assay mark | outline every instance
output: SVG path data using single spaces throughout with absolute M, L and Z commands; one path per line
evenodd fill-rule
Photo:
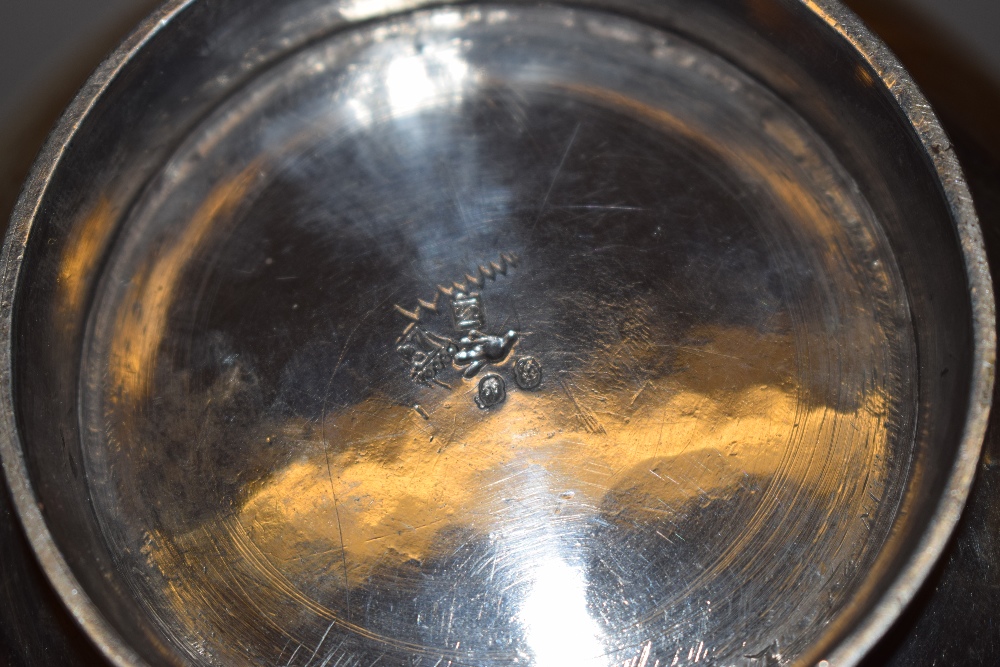
M 483 332 L 487 325 L 486 308 L 481 290 L 491 281 L 517 267 L 518 259 L 514 254 L 501 253 L 498 260 L 477 267 L 476 271 L 465 275 L 466 282 L 453 282 L 451 286 L 438 285 L 433 299 L 429 301 L 419 299 L 416 309 L 408 310 L 398 305 L 394 309 L 410 322 L 396 342 L 396 352 L 407 363 L 410 377 L 420 383 L 440 383 L 437 376 L 453 367 L 467 379 L 475 378 L 486 366 L 500 364 L 509 357 L 520 337 L 519 331 L 511 329 L 496 335 Z M 486 409 L 500 404 L 506 399 L 506 383 L 499 375 L 491 374 L 480 381 L 476 401 L 480 408 Z M 518 386 L 527 391 L 540 387 L 542 375 L 540 362 L 532 357 L 523 357 L 514 365 L 514 377 Z M 441 315 L 439 301 L 447 298 L 454 332 L 451 336 L 429 330 L 426 315 Z

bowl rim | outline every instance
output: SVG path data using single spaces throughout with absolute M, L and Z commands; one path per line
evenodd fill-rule
M 847 42 L 877 75 L 912 128 L 939 181 L 957 233 L 966 273 L 971 309 L 973 347 L 967 409 L 962 434 L 948 479 L 926 530 L 894 580 L 819 665 L 855 665 L 887 631 L 915 595 L 944 550 L 961 516 L 978 467 L 992 400 L 996 351 L 995 302 L 982 232 L 965 178 L 945 131 L 920 90 L 892 52 L 841 0 L 794 0 Z M 58 121 L 36 159 L 12 213 L 0 260 L 0 459 L 18 517 L 44 573 L 73 618 L 110 662 L 118 667 L 140 667 L 149 664 L 120 635 L 85 592 L 51 536 L 29 476 L 16 421 L 11 368 L 12 356 L 13 312 L 28 239 L 37 214 L 63 156 L 82 122 L 121 72 L 165 26 L 199 0 L 167 0 L 136 27 L 130 35 L 95 70 Z M 405 0 L 388 4 L 377 16 L 346 20 L 345 25 L 417 9 L 434 0 Z

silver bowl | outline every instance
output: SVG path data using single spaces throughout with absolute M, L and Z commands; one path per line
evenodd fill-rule
M 992 293 L 976 217 L 947 139 L 905 72 L 868 31 L 837 2 L 644 0 L 537 5 L 305 0 L 193 0 L 164 5 L 99 69 L 60 122 L 25 187 L 4 248 L 2 286 L 2 461 L 22 521 L 43 567 L 68 608 L 115 665 L 486 666 L 853 665 L 894 620 L 934 563 L 958 518 L 972 480 L 989 409 L 995 341 Z

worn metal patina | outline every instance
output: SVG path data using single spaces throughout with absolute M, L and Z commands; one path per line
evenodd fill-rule
M 30 537 L 58 591 L 108 656 L 118 664 L 461 665 L 606 666 L 852 664 L 892 621 L 941 549 L 967 493 L 982 436 L 992 378 L 992 299 L 974 215 L 940 129 L 891 58 L 837 6 L 825 4 L 631 3 L 575 8 L 525 5 L 387 8 L 303 0 L 283 3 L 175 3 L 110 61 L 55 135 L 18 209 L 5 257 L 6 401 L 5 469 Z

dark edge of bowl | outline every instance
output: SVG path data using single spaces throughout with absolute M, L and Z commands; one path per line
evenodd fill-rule
M 961 516 L 973 482 L 980 457 L 992 400 L 996 354 L 996 327 L 993 288 L 982 232 L 968 186 L 949 139 L 926 98 L 886 44 L 869 29 L 857 15 L 838 0 L 799 0 L 851 45 L 877 74 L 911 125 L 938 177 L 959 238 L 966 271 L 972 315 L 973 361 L 964 429 L 947 483 L 926 531 L 912 554 L 872 609 L 855 628 L 849 630 L 835 649 L 822 659 L 832 667 L 856 665 L 887 631 L 914 597 L 943 552 Z
M 18 444 L 19 436 L 13 400 L 12 373 L 12 331 L 14 306 L 26 245 L 35 217 L 45 195 L 49 181 L 82 121 L 128 62 L 173 18 L 196 0 L 168 0 L 141 23 L 97 68 L 80 90 L 52 130 L 29 173 L 13 211 L 0 258 L 0 394 L 0 459 L 18 516 L 40 565 L 59 596 L 73 617 L 99 649 L 115 666 L 128 667 L 145 664 L 138 653 L 124 641 L 86 594 L 57 547 L 49 531 L 30 480 L 23 451 Z
M 996 350 L 995 308 L 992 285 L 982 234 L 966 181 L 944 130 L 922 93 L 891 51 L 841 0 L 797 0 L 846 40 L 875 71 L 909 121 L 939 179 L 960 241 L 967 275 L 973 320 L 973 364 L 964 430 L 950 477 L 933 516 L 914 553 L 876 604 L 823 660 L 832 666 L 854 666 L 885 633 L 915 595 L 946 546 L 965 505 L 980 456 L 992 399 Z M 169 0 L 141 23 L 94 72 L 57 123 L 34 164 L 16 204 L 0 258 L 0 368 L 4 374 L 0 378 L 0 458 L 19 518 L 42 568 L 70 613 L 106 657 L 118 667 L 137 667 L 146 663 L 119 635 L 84 592 L 50 535 L 33 489 L 21 449 L 13 404 L 11 368 L 13 309 L 27 238 L 51 177 L 82 120 L 126 64 L 166 24 L 196 0 Z M 424 4 L 420 2 L 392 4 L 388 13 L 396 13 Z

